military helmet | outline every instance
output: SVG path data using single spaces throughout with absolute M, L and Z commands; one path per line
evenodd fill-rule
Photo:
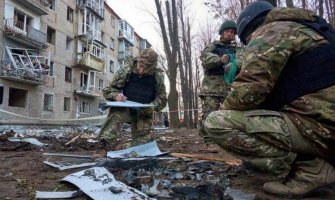
M 229 20 L 224 21 L 221 25 L 219 31 L 220 36 L 221 35 L 225 29 L 232 28 L 236 30 L 237 26 L 235 21 Z
M 145 49 L 140 53 L 139 57 L 139 61 L 143 62 L 143 64 L 147 67 L 152 67 L 156 66 L 157 63 L 158 55 L 153 49 L 149 48 Z
M 257 1 L 250 4 L 243 9 L 240 14 L 237 20 L 237 33 L 239 37 L 244 44 L 246 44 L 246 38 L 257 28 L 263 23 L 265 17 L 273 8 L 273 6 L 269 3 L 265 1 Z

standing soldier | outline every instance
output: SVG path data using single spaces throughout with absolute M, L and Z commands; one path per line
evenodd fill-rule
M 232 91 L 221 106 L 221 110 L 213 112 L 208 116 L 204 124 L 205 130 L 213 141 L 222 147 L 244 156 L 253 167 L 280 175 L 287 175 L 284 180 L 265 183 L 263 187 L 266 192 L 277 195 L 292 196 L 305 196 L 322 187 L 335 182 L 335 52 L 335 30 L 322 18 L 318 16 L 312 11 L 295 8 L 273 8 L 271 4 L 264 1 L 257 1 L 248 5 L 239 15 L 237 32 L 242 42 L 247 45 L 244 50 L 241 70 L 232 85 Z
M 225 83 L 224 78 L 225 68 L 230 61 L 230 58 L 233 58 L 236 52 L 236 45 L 231 42 L 235 40 L 236 30 L 236 23 L 230 20 L 226 20 L 220 27 L 219 31 L 220 37 L 220 41 L 215 41 L 207 46 L 202 52 L 200 57 L 204 71 L 204 78 L 202 84 L 200 95 L 199 95 L 202 100 L 202 108 L 203 112 L 200 132 L 204 138 L 205 142 L 208 144 L 209 141 L 203 129 L 203 123 L 206 118 L 208 114 L 219 109 L 220 105 L 228 95 L 229 86 Z
M 118 70 L 109 86 L 103 89 L 103 94 L 106 99 L 110 101 L 123 101 L 128 100 L 146 104 L 151 103 L 155 106 L 154 110 L 159 111 L 165 107 L 167 102 L 166 94 L 166 90 L 164 82 L 164 76 L 161 69 L 157 68 L 157 61 L 158 55 L 153 49 L 145 49 L 140 54 L 138 58 L 134 58 L 129 64 L 129 65 Z M 152 125 L 152 118 L 153 108 L 135 109 L 120 107 L 111 107 L 106 121 L 102 127 L 99 136 L 99 149 L 102 151 L 95 157 L 105 156 L 107 150 L 116 150 L 121 148 L 121 145 L 117 139 L 117 133 L 119 130 L 121 125 L 126 122 L 131 123 L 131 128 L 132 138 L 131 145 L 133 146 L 145 143 L 151 140 L 149 133 Z

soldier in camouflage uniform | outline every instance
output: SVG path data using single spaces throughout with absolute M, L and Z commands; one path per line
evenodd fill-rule
M 335 52 L 334 48 L 335 40 L 334 30 L 321 18 L 316 16 L 314 12 L 295 8 L 273 8 L 271 4 L 263 1 L 257 1 L 247 6 L 240 14 L 237 24 L 237 32 L 242 42 L 247 45 L 244 51 L 244 57 L 241 61 L 242 68 L 232 85 L 232 91 L 223 103 L 219 111 L 212 112 L 204 122 L 205 130 L 213 141 L 222 147 L 243 156 L 253 167 L 275 173 L 289 175 L 282 181 L 265 183 L 262 189 L 271 194 L 290 196 L 302 196 L 307 195 L 319 188 L 335 182 L 334 160 L 335 156 L 335 75 Z
M 157 67 L 157 61 L 158 55 L 153 49 L 146 49 L 141 52 L 139 57 L 134 59 L 126 66 L 117 71 L 110 85 L 103 89 L 103 94 L 106 99 L 110 101 L 123 101 L 128 100 L 146 104 L 151 103 L 155 106 L 154 110 L 159 111 L 165 107 L 167 102 L 163 71 Z M 103 125 L 99 135 L 99 145 L 102 150 L 116 150 L 121 148 L 119 143 L 116 138 L 121 125 L 126 122 L 131 123 L 131 127 L 132 139 L 131 144 L 132 146 L 146 143 L 151 139 L 149 134 L 152 123 L 152 118 L 153 108 L 136 109 L 119 107 L 111 107 L 107 119 Z M 106 154 L 103 152 L 99 154 Z
M 224 81 L 225 68 L 229 62 L 229 54 L 236 54 L 236 45 L 231 42 L 235 40 L 236 30 L 236 23 L 230 20 L 226 20 L 220 27 L 219 31 L 220 37 L 220 41 L 215 41 L 207 46 L 202 52 L 200 57 L 204 71 L 204 78 L 202 82 L 201 90 L 199 95 L 202 100 L 202 108 L 203 112 L 202 117 L 202 126 L 208 114 L 219 109 L 220 105 L 226 97 L 229 89 L 227 85 Z M 208 143 L 208 137 L 201 126 L 200 132 L 203 136 L 206 143 Z

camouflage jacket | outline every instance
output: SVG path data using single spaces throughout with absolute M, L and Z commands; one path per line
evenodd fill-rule
M 243 111 L 248 110 L 257 109 L 265 99 L 267 94 L 271 92 L 287 62 L 293 55 L 301 54 L 307 50 L 328 42 L 323 37 L 313 30 L 303 25 L 297 23 L 292 21 L 299 19 L 314 20 L 315 12 L 300 9 L 288 8 L 275 8 L 266 16 L 264 24 L 254 31 L 248 44 L 244 50 L 244 55 L 240 61 L 242 67 L 240 72 L 232 85 L 232 91 L 222 105 L 220 109 L 229 110 L 239 110 Z M 335 143 L 335 85 L 322 90 L 302 96 L 294 100 L 283 107 L 281 111 L 287 114 L 290 119 L 298 126 L 301 133 L 315 143 L 320 144 L 328 148 Z
M 227 49 L 236 49 L 236 46 L 233 44 L 224 44 L 220 41 L 214 41 L 214 42 L 208 45 L 202 52 L 200 58 L 201 59 L 204 72 L 204 78 L 202 82 L 202 86 L 200 90 L 200 96 L 211 96 L 224 97 L 226 96 L 229 89 L 226 85 L 224 81 L 224 76 L 222 75 L 210 75 L 206 74 L 206 70 L 209 70 L 220 66 L 224 67 L 220 60 L 220 56 L 215 53 L 213 53 L 217 47 L 217 45 L 221 45 L 225 47 L 227 47 Z
M 103 90 L 103 94 L 106 99 L 110 101 L 115 101 L 116 96 L 122 91 L 118 88 L 124 88 L 124 87 L 128 80 L 130 73 L 132 72 L 136 73 L 137 72 L 136 68 L 137 58 L 134 58 L 128 65 L 124 67 L 119 69 L 114 76 L 112 81 L 109 86 L 105 87 Z M 158 68 L 154 68 L 150 73 L 150 74 L 155 76 L 156 80 L 156 94 L 155 98 L 152 103 L 155 105 L 155 110 L 158 111 L 162 109 L 166 106 L 167 102 L 167 98 L 166 89 L 164 81 L 164 75 L 162 70 Z

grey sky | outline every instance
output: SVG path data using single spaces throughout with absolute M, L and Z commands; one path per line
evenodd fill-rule
M 157 31 L 158 25 L 152 15 L 156 15 L 156 9 L 154 0 L 106 0 L 107 2 L 119 16 L 123 19 L 127 20 L 130 24 L 140 36 L 148 40 L 152 44 L 155 49 L 160 49 L 162 45 L 161 39 Z M 201 21 L 206 19 L 206 17 L 210 17 L 207 9 L 203 4 L 203 0 L 192 0 L 191 3 L 192 3 L 191 7 L 191 11 L 190 15 L 192 16 L 195 27 L 203 22 Z

